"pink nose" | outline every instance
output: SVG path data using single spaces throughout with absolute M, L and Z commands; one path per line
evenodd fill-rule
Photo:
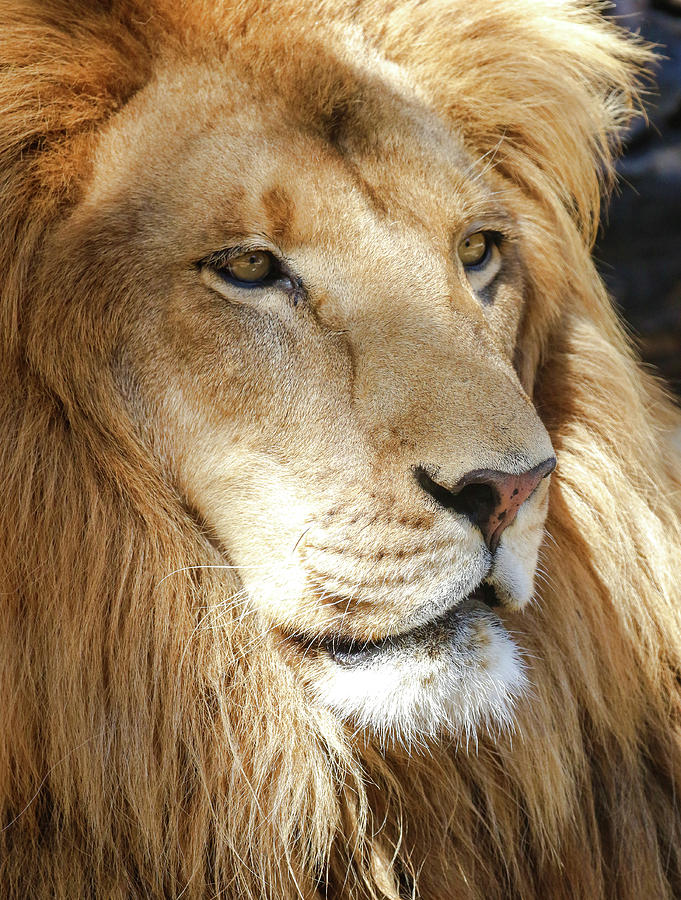
M 464 515 L 479 528 L 488 547 L 493 553 L 498 546 L 502 532 L 513 522 L 521 505 L 529 498 L 543 478 L 547 477 L 556 467 L 556 459 L 552 457 L 520 475 L 491 470 L 477 470 L 467 473 L 449 490 L 431 479 L 423 469 L 417 470 L 416 476 L 421 486 L 444 506 Z
M 515 520 L 518 510 L 534 491 L 543 478 L 547 477 L 555 469 L 556 461 L 553 457 L 519 475 L 508 474 L 492 470 L 485 470 L 469 473 L 460 480 L 458 497 L 468 502 L 469 509 L 468 516 L 480 529 L 486 543 L 492 552 L 496 551 L 502 532 Z M 468 496 L 463 499 L 462 494 L 467 492 Z

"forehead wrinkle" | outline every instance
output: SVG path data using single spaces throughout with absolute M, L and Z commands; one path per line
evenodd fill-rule
M 361 164 L 369 158 L 345 157 L 342 161 L 342 165 L 352 184 L 378 219 L 393 221 L 416 231 L 430 235 L 444 225 L 449 233 L 447 219 L 454 228 L 461 214 L 450 200 L 457 195 L 463 201 L 465 194 L 458 189 L 458 177 L 462 173 L 458 169 L 443 173 L 445 183 L 443 192 L 433 189 L 429 182 L 419 186 L 421 173 L 410 171 L 411 190 L 406 194 L 402 193 L 406 183 L 404 177 L 398 181 L 396 191 L 391 175 L 395 167 L 395 161 L 381 160 L 380 156 L 372 153 L 369 166 Z M 495 222 L 507 221 L 509 217 L 501 212 L 495 218 Z M 491 214 L 487 204 L 484 210 L 486 218 Z M 444 219 L 444 223 L 437 224 L 440 218 Z
M 281 245 L 291 241 L 294 227 L 295 205 L 291 196 L 281 184 L 275 184 L 264 191 L 261 198 L 261 202 L 264 210 L 266 231 L 269 236 L 275 243 Z
M 486 182 L 478 180 L 477 192 L 475 180 L 467 177 L 472 162 L 456 136 L 429 106 L 400 97 L 399 108 L 388 122 L 384 116 L 373 119 L 370 139 L 364 134 L 348 134 L 332 143 L 324 140 L 325 148 L 337 161 L 378 218 L 397 217 L 405 224 L 422 231 L 431 231 L 439 215 L 456 220 L 460 212 L 452 201 L 456 196 L 465 205 L 468 197 L 471 206 L 484 205 L 484 215 L 511 229 L 509 217 L 499 203 L 492 203 L 483 195 L 491 190 Z M 370 118 L 366 109 L 363 113 L 353 113 L 353 122 Z M 437 217 L 433 218 L 433 206 L 437 206 Z

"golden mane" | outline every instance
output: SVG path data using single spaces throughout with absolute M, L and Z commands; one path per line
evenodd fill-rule
M 680 418 L 653 378 L 639 367 L 590 260 L 603 180 L 609 182 L 620 130 L 632 115 L 639 73 L 648 53 L 579 2 L 550 5 L 524 0 L 318 3 L 301 12 L 294 3 L 67 2 L 2 3 L 0 106 L 0 335 L 2 524 L 0 528 L 0 710 L 0 886 L 5 897 L 423 897 L 671 898 L 681 893 L 680 815 L 681 771 L 681 465 L 669 438 Z M 69 259 L 54 276 L 62 287 L 62 306 L 37 275 L 44 237 L 79 199 L 99 133 L 172 55 L 199 57 L 206 42 L 240 47 L 287 78 L 307 79 L 327 93 L 323 54 L 282 53 L 286 47 L 321 49 L 345 21 L 364 33 L 363 39 L 411 73 L 442 116 L 454 119 L 468 147 L 488 160 L 531 205 L 535 237 L 526 250 L 534 277 L 517 363 L 560 457 L 552 485 L 541 602 L 519 620 L 534 694 L 519 706 L 516 735 L 481 736 L 476 747 L 437 745 L 421 756 L 355 739 L 331 714 L 302 702 L 300 688 L 288 668 L 252 651 L 252 622 L 227 603 L 216 628 L 201 628 L 206 610 L 240 587 L 143 445 L 123 410 L 113 379 L 97 367 L 97 348 L 75 338 L 95 332 L 69 304 Z M 57 319 L 68 321 L 74 345 L 62 347 L 51 329 Z M 99 315 L 95 282 L 91 317 Z

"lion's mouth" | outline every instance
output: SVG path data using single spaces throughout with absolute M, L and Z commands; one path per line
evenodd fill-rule
M 434 652 L 442 643 L 451 641 L 452 636 L 462 626 L 472 610 L 491 609 L 502 605 L 493 586 L 486 582 L 482 582 L 469 594 L 445 612 L 429 621 L 406 631 L 375 640 L 363 640 L 339 636 L 310 638 L 302 635 L 293 635 L 292 640 L 308 653 L 312 650 L 325 652 L 337 663 L 343 666 L 358 666 L 369 664 L 379 656 L 398 654 L 417 646 Z

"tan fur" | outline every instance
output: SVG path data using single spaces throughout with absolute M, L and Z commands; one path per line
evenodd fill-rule
M 10 2 L 0 2 L 0 285 L 2 476 L 0 663 L 0 892 L 6 897 L 272 897 L 670 898 L 680 893 L 681 471 L 671 438 L 679 415 L 634 357 L 590 260 L 600 201 L 648 53 L 581 4 L 518 0 L 288 3 Z M 499 614 L 523 652 L 530 689 L 517 700 L 512 731 L 467 720 L 467 731 L 431 738 L 419 749 L 336 717 L 314 694 L 329 660 L 297 652 L 291 633 L 380 638 L 428 617 L 434 590 L 481 559 L 480 536 L 424 500 L 410 470 L 431 463 L 448 484 L 471 468 L 529 468 L 552 451 L 556 452 L 535 602 L 528 604 L 549 491 L 547 481 L 503 538 L 529 594 L 508 587 L 508 573 L 492 571 L 507 604 Z M 276 292 L 235 296 L 200 260 L 256 233 L 301 271 L 307 294 L 286 305 Z M 455 264 L 460 229 L 477 220 L 510 230 L 504 273 L 491 303 L 482 303 Z M 491 664 L 488 629 L 477 630 L 470 678 Z

